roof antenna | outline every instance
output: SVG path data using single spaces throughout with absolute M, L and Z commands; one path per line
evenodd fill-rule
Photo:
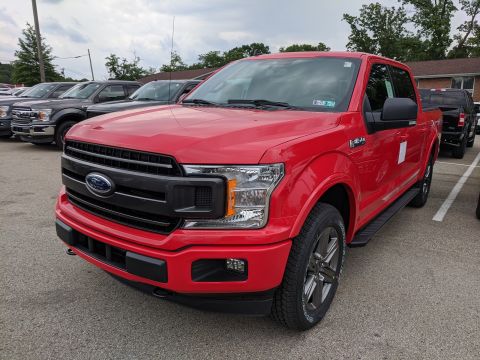
M 170 103 L 171 97 L 171 83 L 172 79 L 173 63 L 173 54 L 174 40 L 175 20 L 175 15 L 173 18 L 172 30 L 171 43 L 170 62 L 169 82 L 168 89 L 168 102 L 166 103 Z

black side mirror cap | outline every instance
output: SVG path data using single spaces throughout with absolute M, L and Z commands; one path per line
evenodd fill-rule
M 418 110 L 418 106 L 412 99 L 408 98 L 388 98 L 385 102 L 383 108 L 381 116 L 381 121 L 414 121 L 416 122 Z

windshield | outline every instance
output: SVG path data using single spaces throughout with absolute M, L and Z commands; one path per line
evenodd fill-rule
M 48 84 L 44 83 L 42 84 L 38 84 L 29 89 L 26 90 L 20 97 L 40 98 L 44 97 L 50 93 L 50 91 L 54 89 L 56 85 L 54 84 Z
M 151 82 L 143 86 L 134 92 L 130 97 L 131 100 L 162 100 L 167 101 L 173 99 L 181 88 L 183 83 L 175 82 L 164 81 L 160 82 Z
M 207 80 L 185 99 L 183 103 L 206 104 L 221 106 L 241 106 L 242 102 L 246 106 L 264 107 L 293 108 L 303 110 L 333 112 L 347 110 L 360 64 L 360 59 L 324 57 L 310 58 L 262 59 L 238 61 L 228 66 Z
M 96 83 L 81 83 L 83 84 L 78 84 L 74 86 L 59 97 L 60 98 L 66 99 L 70 98 L 81 99 L 86 99 L 90 97 L 101 85 L 102 84 Z

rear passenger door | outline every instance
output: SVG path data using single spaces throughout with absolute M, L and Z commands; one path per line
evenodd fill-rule
M 397 162 L 401 170 L 400 177 L 399 188 L 403 190 L 411 185 L 422 171 L 421 166 L 421 160 L 423 157 L 423 152 L 425 148 L 424 144 L 426 135 L 426 124 L 424 118 L 419 118 L 417 114 L 417 121 L 415 125 L 400 130 L 400 141 Z M 409 72 L 399 67 L 389 66 L 395 90 L 395 97 L 402 98 L 409 98 L 417 103 L 417 99 L 414 87 Z

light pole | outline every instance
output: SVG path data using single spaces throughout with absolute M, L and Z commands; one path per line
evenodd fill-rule
M 90 65 L 91 72 L 92 78 L 92 80 L 95 80 L 94 77 L 93 69 L 92 64 L 91 58 L 90 51 L 91 50 L 87 49 L 88 50 L 88 54 Z
M 38 57 L 40 74 L 40 78 L 41 82 L 45 82 L 46 81 L 45 76 L 45 71 L 44 67 L 43 56 L 41 46 L 41 38 L 37 11 L 36 0 L 32 0 L 33 13 L 34 17 L 35 30 L 36 34 L 36 38 Z

